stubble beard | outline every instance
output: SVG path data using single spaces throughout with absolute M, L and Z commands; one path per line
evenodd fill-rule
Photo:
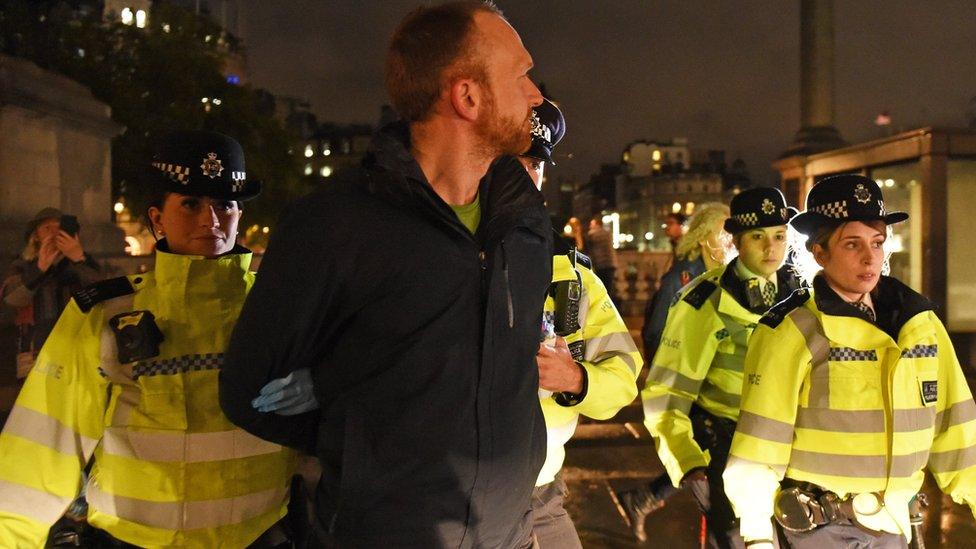
M 479 139 L 478 150 L 478 155 L 489 160 L 493 160 L 499 156 L 506 155 L 518 156 L 528 150 L 531 144 L 531 108 L 522 120 L 506 119 L 499 114 L 493 92 L 486 102 L 486 116 L 483 122 L 479 122 L 475 129 Z

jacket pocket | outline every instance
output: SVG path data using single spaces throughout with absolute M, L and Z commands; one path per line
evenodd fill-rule
M 133 386 L 112 385 L 112 400 L 111 400 L 105 423 L 106 427 L 129 427 L 142 429 L 178 431 L 186 432 L 188 426 L 185 396 L 183 389 L 182 379 L 170 379 L 172 387 L 163 388 L 145 384 L 140 380 L 140 384 Z

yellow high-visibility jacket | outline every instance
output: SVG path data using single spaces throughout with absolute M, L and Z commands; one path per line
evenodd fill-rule
M 636 379 L 644 362 L 624 322 L 609 297 L 605 286 L 590 269 L 578 264 L 575 269 L 566 255 L 558 254 L 553 256 L 553 282 L 576 280 L 578 271 L 582 285 L 579 318 L 581 329 L 569 335 L 565 338 L 578 363 L 585 369 L 587 378 L 586 394 L 578 404 L 564 407 L 551 396 L 540 401 L 547 429 L 547 456 L 535 485 L 540 486 L 551 482 L 562 467 L 565 457 L 564 445 L 573 436 L 580 414 L 596 419 L 608 419 L 637 397 Z M 553 296 L 547 296 L 546 310 L 554 310 Z
M 286 514 L 295 456 L 292 451 L 257 438 L 231 424 L 219 408 L 217 380 L 224 350 L 254 276 L 248 269 L 252 254 L 240 247 L 231 254 L 212 260 L 157 251 L 155 271 L 98 283 L 76 295 L 86 312 L 72 299 L 43 347 L 0 436 L 0 547 L 42 547 L 49 529 L 79 492 L 81 470 L 94 457 L 87 488 L 89 523 L 121 540 L 141 547 L 246 547 Z M 151 311 L 164 338 L 156 357 L 120 365 L 117 343 L 109 322 L 114 315 L 136 311 Z
M 908 503 L 921 487 L 926 466 L 934 475 L 940 487 L 958 501 L 976 510 L 976 407 L 945 329 L 926 299 L 896 280 L 882 276 L 874 303 L 880 319 L 891 319 L 887 329 L 897 334 L 895 338 L 861 316 L 853 307 L 843 302 L 820 277 L 814 281 L 815 300 L 804 290 L 770 310 L 750 340 L 745 369 L 746 381 L 742 397 L 741 414 L 724 477 L 727 494 L 741 520 L 741 534 L 747 539 L 772 539 L 773 502 L 783 477 L 810 482 L 843 496 L 872 492 L 884 494 L 885 507 L 875 515 L 858 517 L 866 527 L 911 537 Z
M 743 380 L 743 366 L 749 337 L 766 308 L 757 287 L 753 288 L 736 276 L 734 263 L 703 273 L 690 283 L 676 298 L 670 310 L 663 334 L 644 388 L 641 392 L 646 427 L 654 438 L 658 454 L 673 483 L 677 486 L 691 469 L 707 466 L 709 459 L 694 439 L 691 422 L 688 415 L 693 403 L 715 416 L 737 421 L 739 416 L 739 404 Z M 777 292 L 783 299 L 800 284 L 791 267 L 783 267 L 777 274 Z

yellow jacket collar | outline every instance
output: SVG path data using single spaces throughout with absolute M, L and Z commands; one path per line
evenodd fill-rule
M 552 282 L 558 282 L 570 280 L 577 280 L 577 271 L 573 267 L 569 259 L 566 255 L 553 255 L 553 269 Z
M 252 257 L 252 251 L 238 245 L 230 252 L 214 259 L 208 259 L 201 256 L 174 254 L 167 251 L 164 245 L 157 247 L 154 274 L 157 286 L 166 291 L 170 291 L 185 295 L 191 294 L 195 296 L 222 296 L 235 295 L 235 290 L 245 291 L 246 287 L 245 276 L 248 271 Z

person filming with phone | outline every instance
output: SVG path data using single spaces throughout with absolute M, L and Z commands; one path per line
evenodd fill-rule
M 0 293 L 3 303 L 16 309 L 16 323 L 18 332 L 16 373 L 18 380 L 23 380 L 32 367 L 38 352 L 50 333 L 73 292 L 103 278 L 102 267 L 85 251 L 79 236 L 80 227 L 77 218 L 52 207 L 41 209 L 28 224 L 25 233 L 26 245 L 22 253 L 11 265 L 3 279 Z

